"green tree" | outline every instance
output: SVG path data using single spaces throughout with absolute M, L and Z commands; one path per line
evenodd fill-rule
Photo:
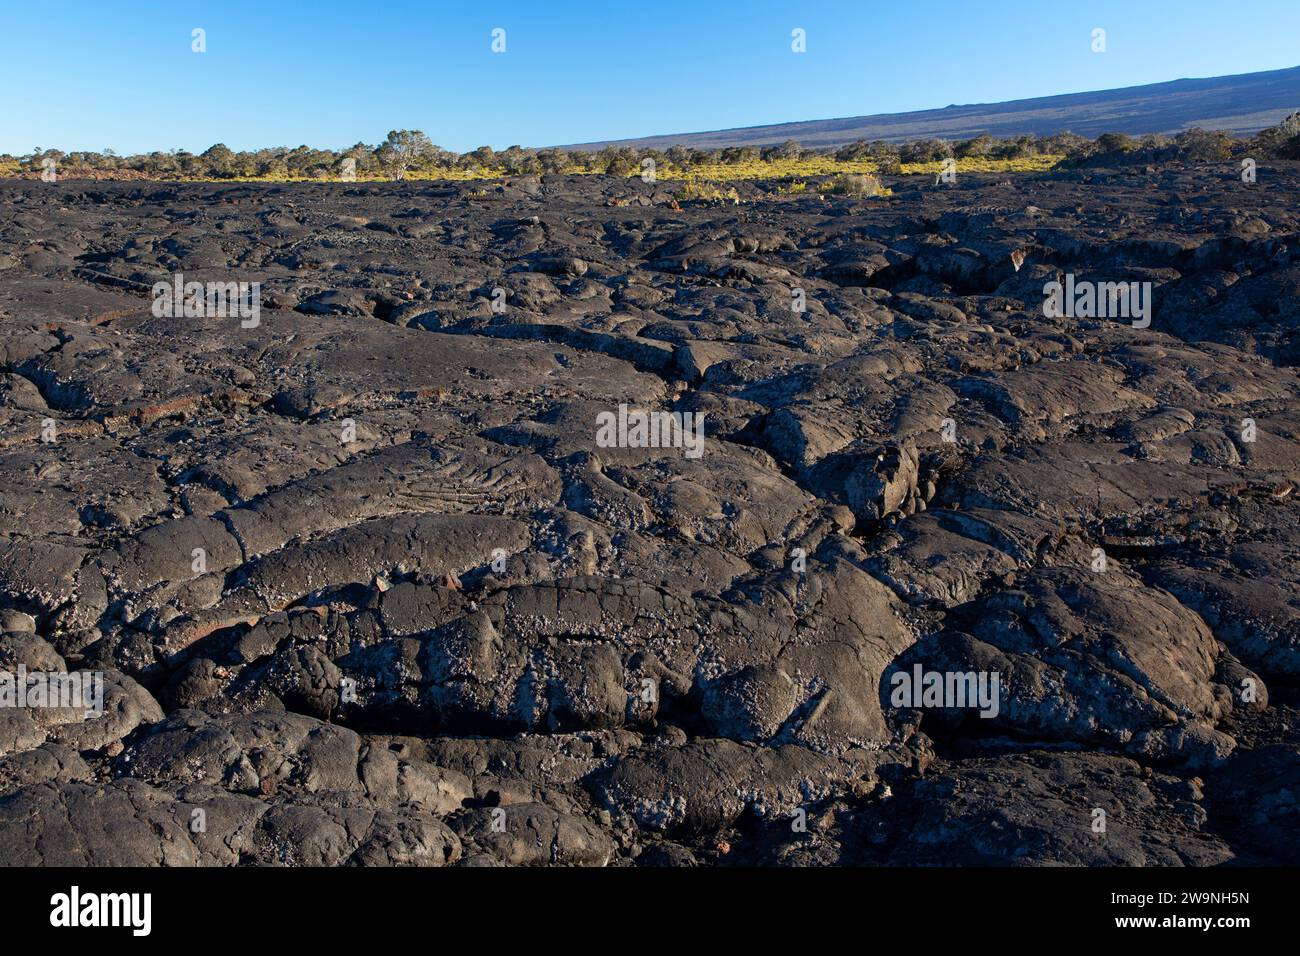
M 235 154 L 224 143 L 217 143 L 210 147 L 200 155 L 208 175 L 221 178 L 227 178 L 235 175 Z
M 431 161 L 437 150 L 426 134 L 417 130 L 395 130 L 389 132 L 385 141 L 376 151 L 376 156 L 384 171 L 394 179 L 402 179 L 408 170 Z

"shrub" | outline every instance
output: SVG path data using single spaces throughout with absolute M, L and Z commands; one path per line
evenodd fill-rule
M 760 158 L 759 150 L 755 147 L 746 146 L 742 147 L 727 147 L 721 150 L 717 160 L 724 164 L 735 165 L 757 162 Z
M 858 174 L 839 174 L 831 177 L 823 184 L 822 191 L 829 194 L 840 195 L 857 198 L 881 195 L 883 191 L 881 182 L 874 174 Z
M 795 160 L 800 158 L 805 152 L 798 142 L 791 139 L 778 146 L 764 147 L 760 154 L 762 160 L 766 162 L 781 160 Z
M 983 134 L 974 138 L 962 141 L 957 144 L 954 151 L 957 158 L 978 157 L 985 157 L 992 154 L 995 144 L 993 137 L 987 134 Z
M 1099 152 L 1104 154 L 1132 152 L 1138 148 L 1138 144 L 1131 136 L 1121 133 L 1106 133 L 1097 138 L 1096 144 Z
M 1069 160 L 1075 160 L 1091 154 L 1097 149 L 1094 141 L 1068 131 L 1064 131 L 1059 134 L 1045 138 L 1038 143 L 1039 147 L 1044 153 L 1064 156 Z
M 607 147 L 598 154 L 597 168 L 609 175 L 625 177 L 633 175 L 640 170 L 640 158 L 636 151 L 628 147 Z
M 1178 135 L 1174 141 L 1180 157 L 1195 162 L 1212 162 L 1230 159 L 1232 155 L 1233 139 L 1224 131 L 1209 131 L 1199 128 L 1191 128 Z
M 1019 159 L 1039 155 L 1041 151 L 1037 137 L 1032 134 L 1028 134 L 998 141 L 989 153 L 990 157 L 1001 159 Z
M 935 139 L 925 139 L 904 144 L 901 148 L 899 154 L 900 162 L 908 164 L 934 162 L 953 157 L 953 152 L 950 144 L 943 140 Z
M 666 157 L 671 165 L 680 169 L 688 169 L 692 164 L 692 151 L 686 147 L 679 145 L 674 145 L 667 150 Z
M 1293 159 L 1300 159 L 1300 111 L 1290 115 L 1276 126 L 1261 131 L 1252 142 L 1252 149 L 1272 158 Z
M 860 161 L 871 158 L 872 154 L 871 146 L 864 140 L 859 140 L 839 148 L 833 154 L 835 159 L 840 162 Z
M 900 175 L 902 171 L 901 168 L 901 161 L 897 155 L 887 155 L 879 157 L 875 160 L 876 166 L 879 173 L 887 175 Z
M 681 201 L 730 201 L 734 203 L 740 203 L 740 197 L 734 186 L 725 191 L 717 184 L 709 182 L 686 181 L 677 193 L 675 198 Z

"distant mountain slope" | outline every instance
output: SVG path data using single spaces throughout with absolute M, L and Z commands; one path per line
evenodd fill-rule
M 1027 134 L 1050 135 L 1067 130 L 1091 137 L 1107 132 L 1140 133 L 1175 133 L 1192 126 L 1249 134 L 1273 124 L 1300 109 L 1300 66 L 1289 69 L 1201 79 L 1187 79 L 1127 88 L 1026 99 L 994 104 L 977 104 L 914 112 L 807 121 L 706 132 L 660 135 L 633 139 L 571 145 L 569 149 L 598 149 L 611 145 L 661 149 L 677 144 L 700 148 L 774 144 L 793 139 L 806 146 L 831 147 L 862 139 L 900 141 L 931 137 L 962 139 L 985 133 L 1001 137 Z

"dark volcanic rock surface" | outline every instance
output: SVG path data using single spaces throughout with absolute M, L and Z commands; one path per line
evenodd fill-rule
M 741 204 L 674 203 L 669 187 L 593 176 L 460 184 L 216 185 L 9 183 L 0 192 L 0 672 L 103 674 L 104 708 L 0 707 L 0 857 L 11 863 L 424 865 L 1001 864 L 1144 865 L 1300 862 L 1300 388 L 1300 168 L 1278 163 L 1246 186 L 1228 169 L 1178 167 L 962 178 L 954 188 L 897 180 L 889 197 L 834 201 L 746 183 Z M 1069 275 L 1080 281 L 1151 282 L 1152 321 L 1044 315 L 1044 285 Z M 179 274 L 187 281 L 261 283 L 260 316 L 156 317 L 150 288 Z M 655 413 L 656 442 L 636 442 L 638 414 Z M 602 421 L 621 419 L 629 441 L 602 441 Z

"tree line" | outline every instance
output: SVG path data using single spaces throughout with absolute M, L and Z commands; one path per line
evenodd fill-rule
M 1300 159 L 1300 112 L 1250 138 L 1235 138 L 1224 132 L 1190 129 L 1172 137 L 1157 134 L 1139 137 L 1110 132 L 1092 139 L 1067 132 L 1045 137 L 1027 135 L 1001 139 L 986 135 L 951 142 L 932 138 L 900 143 L 861 140 L 833 149 L 813 149 L 790 140 L 778 145 L 704 149 L 678 145 L 662 150 L 612 146 L 599 150 L 526 149 L 517 145 L 498 152 L 485 145 L 464 154 L 442 149 L 419 130 L 393 130 L 378 147 L 360 143 L 342 150 L 279 147 L 237 151 L 219 143 L 198 154 L 180 150 L 120 156 L 111 150 L 67 152 L 37 147 L 24 156 L 0 155 L 0 176 L 36 177 L 53 166 L 61 178 L 184 180 L 227 179 L 365 179 L 473 175 L 508 176 L 577 173 L 597 173 L 626 176 L 641 172 L 644 159 L 653 159 L 658 167 L 686 171 L 710 165 L 739 165 L 828 156 L 838 161 L 871 161 L 884 173 L 897 172 L 902 164 L 966 158 L 1012 159 L 1038 155 L 1063 156 L 1066 166 L 1105 162 L 1211 161 L 1241 156 Z

